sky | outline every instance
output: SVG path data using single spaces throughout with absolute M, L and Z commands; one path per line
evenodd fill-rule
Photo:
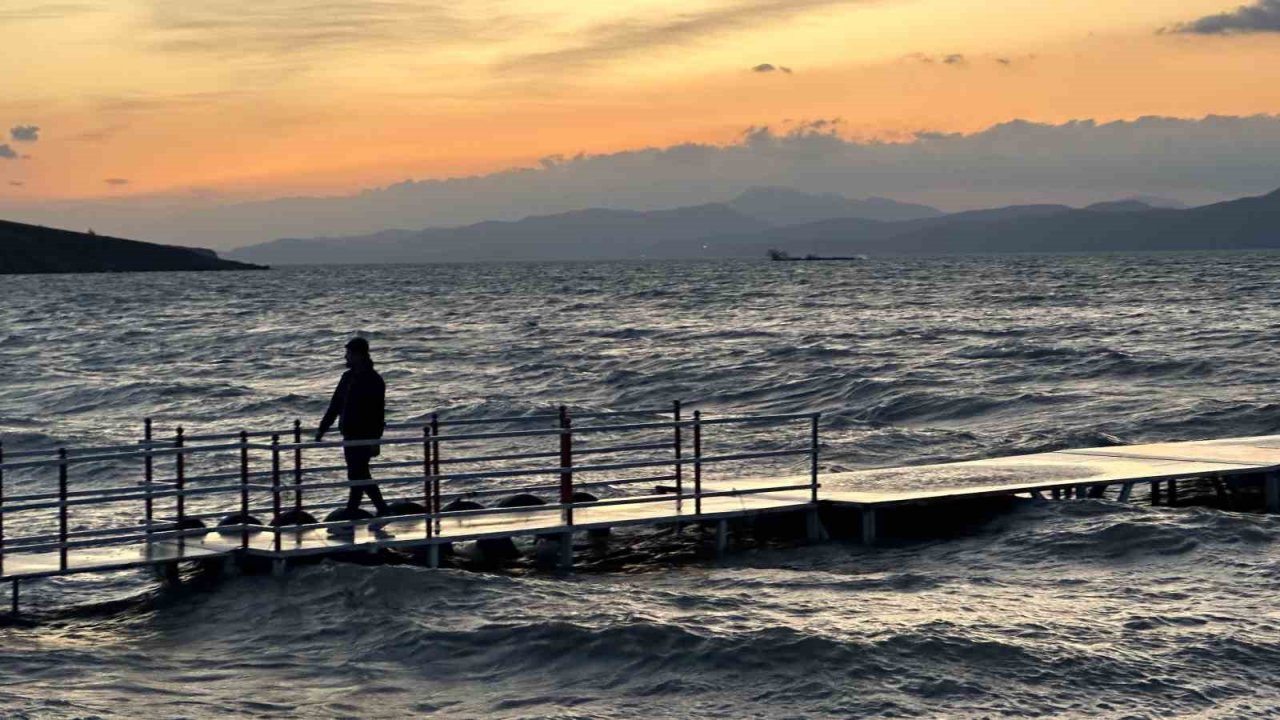
M 1193 203 L 1271 190 L 1280 183 L 1280 83 L 1280 1 L 1164 0 L 647 0 L 583 3 L 576 0 L 38 0 L 0 4 L 0 217 L 97 229 L 152 240 L 226 247 L 288 234 L 332 234 L 459 223 L 595 205 L 642 208 L 720 199 L 758 183 L 930 202 L 946 209 L 1043 200 L 1085 202 L 1105 195 L 1161 194 Z

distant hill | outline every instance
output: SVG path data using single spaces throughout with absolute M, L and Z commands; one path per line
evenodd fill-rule
M 938 218 L 894 223 L 876 223 L 863 220 L 835 220 L 772 229 L 750 235 L 706 240 L 703 244 L 744 257 L 761 256 L 771 247 L 794 255 L 1019 253 L 1024 252 L 1085 252 L 1280 248 L 1280 190 L 1265 196 L 1240 199 L 1191 209 L 1161 209 L 1130 202 L 1108 203 L 1083 209 L 1054 205 L 1025 206 L 959 213 Z
M 228 256 L 247 261 L 277 264 L 372 263 L 404 263 L 499 260 L 624 259 L 643 257 L 642 249 L 662 241 L 688 245 L 703 237 L 750 233 L 769 228 L 768 223 L 742 215 L 725 204 L 709 204 L 668 210 L 647 212 L 599 209 L 532 217 L 512 222 L 486 222 L 455 228 L 434 228 L 417 232 L 391 231 L 361 237 L 325 239 L 284 239 L 231 251 Z
M 168 246 L 4 221 L 0 221 L 0 274 L 37 273 L 73 273 L 202 270 L 232 270 L 265 269 L 258 266 L 220 259 L 212 250 Z
M 810 194 L 787 188 L 771 187 L 756 187 L 746 191 L 728 203 L 731 208 L 744 215 L 775 225 L 791 225 L 840 218 L 857 218 L 890 222 L 938 217 L 944 215 L 942 211 L 930 206 L 898 202 L 890 199 L 873 197 L 863 200 L 855 200 L 834 193 Z
M 796 256 L 825 256 L 1280 248 L 1280 192 L 1189 209 L 1158 208 L 1140 199 L 1112 201 L 1077 209 L 1062 205 L 1028 205 L 944 214 L 926 207 L 895 204 L 892 212 L 921 215 L 910 219 L 890 220 L 844 215 L 812 221 L 780 225 L 770 220 L 848 212 L 860 201 L 767 188 L 751 190 L 726 204 L 711 204 L 648 212 L 597 209 L 528 218 L 512 222 L 487 222 L 460 227 L 413 231 L 395 230 L 354 238 L 285 239 L 232 251 L 234 259 L 275 264 L 460 262 L 494 260 L 588 260 L 658 258 L 763 258 L 771 248 Z
M 420 231 L 390 230 L 363 236 L 333 238 L 283 239 L 233 250 L 228 256 L 250 262 L 297 264 L 401 263 L 501 260 L 628 259 L 647 257 L 679 257 L 704 255 L 698 239 L 755 233 L 775 226 L 833 218 L 865 217 L 887 220 L 941 216 L 938 209 L 879 198 L 859 201 L 832 194 L 816 195 L 780 188 L 754 188 L 727 202 L 652 211 L 594 209 L 532 217 L 510 222 L 485 222 L 454 228 L 430 228 Z

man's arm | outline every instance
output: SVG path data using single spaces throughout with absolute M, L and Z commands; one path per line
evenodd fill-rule
M 379 375 L 377 384 L 376 397 L 376 407 L 375 418 L 377 433 L 377 437 L 382 437 L 385 427 L 385 383 Z
M 315 440 L 319 442 L 330 428 L 339 415 L 346 398 L 349 381 L 349 374 L 344 372 L 333 394 L 329 405 L 316 432 Z

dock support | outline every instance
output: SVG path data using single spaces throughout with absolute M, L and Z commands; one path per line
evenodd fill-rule
M 819 512 L 816 507 L 806 512 L 806 535 L 809 542 L 814 543 L 820 542 L 825 534 L 823 529 Z
M 179 569 L 178 564 L 175 560 L 174 562 L 164 562 L 156 564 L 152 568 L 156 578 L 166 587 L 176 587 L 181 585 L 181 575 Z
M 1033 500 L 1040 501 L 1046 501 L 1046 497 L 1044 495 L 1042 491 L 1037 489 L 1038 490 L 1031 490 L 1030 495 Z
M 876 512 L 874 508 L 864 507 L 861 514 L 862 524 L 862 544 L 869 546 L 875 544 L 877 533 L 877 523 Z
M 11 615 L 16 617 L 19 613 L 19 595 L 20 581 L 16 579 L 12 581 L 11 610 Z
M 1161 485 L 1160 481 L 1152 481 L 1150 484 L 1150 504 L 1155 506 L 1160 504 L 1161 489 Z
M 573 547 L 573 536 L 572 532 L 564 532 L 559 535 L 559 552 L 558 565 L 561 570 L 568 571 L 572 569 L 574 564 Z
M 1280 513 L 1280 474 L 1274 473 L 1268 473 L 1264 479 L 1265 508 L 1267 513 L 1274 514 Z
M 275 577 L 282 577 L 286 573 L 287 567 L 287 560 L 284 558 L 275 558 L 272 562 L 272 575 Z
M 716 526 L 715 546 L 716 556 L 721 556 L 727 551 L 728 545 L 728 524 L 727 520 L 722 519 L 717 521 Z
M 440 565 L 440 548 L 439 544 L 430 544 L 427 552 L 428 560 L 428 566 L 432 569 L 438 569 Z
M 1220 508 L 1230 510 L 1234 509 L 1226 486 L 1223 480 L 1220 476 L 1212 476 L 1211 479 Z
M 1177 481 L 1171 478 L 1168 482 L 1168 505 L 1172 507 L 1176 506 L 1178 497 Z
M 1122 503 L 1129 501 L 1132 491 L 1134 483 L 1128 482 L 1123 484 L 1118 499 L 1118 501 Z

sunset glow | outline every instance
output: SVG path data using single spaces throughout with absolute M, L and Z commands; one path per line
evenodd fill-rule
M 1270 114 L 1280 109 L 1280 82 L 1274 35 L 1205 35 L 1160 31 L 1233 8 L 1219 0 L 1158 0 L 1141 4 L 1085 0 L 1077 3 L 957 2 L 950 0 L 680 2 L 661 0 L 590 5 L 558 0 L 533 3 L 325 0 L 49 2 L 0 12 L 5 80 L 0 122 L 40 127 L 39 141 L 9 144 L 18 157 L 0 160 L 0 193 L 14 200 L 211 192 L 237 197 L 268 197 L 304 192 L 347 192 L 409 178 L 450 177 L 534 165 L 543 156 L 598 153 L 687 142 L 731 142 L 750 126 L 786 127 L 786 121 L 841 118 L 841 134 L 856 138 L 904 139 L 919 131 L 971 132 L 1015 117 L 1054 123 L 1076 118 L 1131 119 L 1142 115 Z

